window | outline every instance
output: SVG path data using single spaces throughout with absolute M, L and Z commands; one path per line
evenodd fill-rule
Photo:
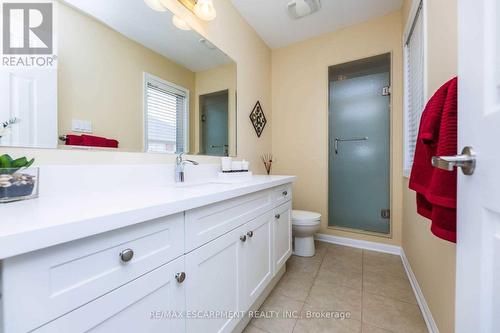
M 187 151 L 188 141 L 188 130 L 189 90 L 146 73 L 144 82 L 145 96 L 145 133 L 146 151 L 150 152 L 167 153 L 178 153 Z
M 404 54 L 405 58 L 405 66 L 404 70 L 405 80 L 405 128 L 404 171 L 406 176 L 409 176 L 413 162 L 420 120 L 424 107 L 425 98 L 424 67 L 424 31 L 423 4 L 421 1 L 413 12 L 413 18 L 405 36 Z

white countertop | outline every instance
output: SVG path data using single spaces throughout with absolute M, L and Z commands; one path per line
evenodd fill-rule
M 121 187 L 115 190 L 107 190 L 79 193 L 73 193 L 69 187 L 67 193 L 41 196 L 37 199 L 0 205 L 0 260 L 17 255 L 139 223 L 247 194 L 292 182 L 297 178 L 293 176 L 252 176 L 251 180 L 240 183 L 220 183 L 214 180 L 200 184 L 184 184 L 179 187 L 175 185 L 134 187 Z

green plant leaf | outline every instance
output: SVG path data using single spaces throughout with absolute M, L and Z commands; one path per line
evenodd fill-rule
M 35 160 L 33 157 L 31 160 L 27 162 L 27 164 L 23 167 L 28 168 L 35 162 Z
M 26 157 L 21 157 L 23 158 L 19 158 L 13 161 L 12 162 L 12 167 L 15 168 L 20 168 L 25 167 L 28 163 L 28 161 Z
M 13 160 L 12 159 L 8 154 L 5 154 L 0 156 L 0 168 L 11 168 Z

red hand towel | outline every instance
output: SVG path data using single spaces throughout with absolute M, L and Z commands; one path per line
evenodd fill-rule
M 101 137 L 86 135 L 66 135 L 66 140 L 65 145 L 82 146 L 99 147 L 114 148 L 118 148 L 119 144 L 119 141 L 112 139 L 108 139 Z
M 77 135 L 66 135 L 66 140 L 65 144 L 68 145 L 74 145 L 79 146 L 83 145 L 83 141 L 81 136 Z
M 119 141 L 112 139 L 107 139 L 106 144 L 108 145 L 105 147 L 112 148 L 118 148 L 119 144 Z
M 114 148 L 118 148 L 118 142 L 117 140 L 113 140 L 102 137 L 86 135 L 82 135 L 83 144 L 84 146 L 101 147 Z
M 457 89 L 458 79 L 454 78 L 443 85 L 433 96 L 429 101 L 422 115 L 416 147 L 413 165 L 409 184 L 409 188 L 417 191 L 417 212 L 421 215 L 432 220 L 431 232 L 438 237 L 456 243 L 456 188 L 457 176 L 456 169 L 452 172 L 434 168 L 431 163 L 432 156 L 447 156 L 457 154 Z

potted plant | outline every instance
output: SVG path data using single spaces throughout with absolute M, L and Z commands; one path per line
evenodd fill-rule
M 13 125 L 19 122 L 20 121 L 16 118 L 12 118 L 4 122 L 0 123 L 0 139 L 4 136 L 6 136 L 11 133 L 10 132 L 12 125 Z
M 27 169 L 34 163 L 34 159 L 29 160 L 25 157 L 14 159 L 7 154 L 5 154 L 0 156 L 0 202 L 7 202 L 37 197 L 38 192 L 37 187 L 38 173 L 38 169 Z

